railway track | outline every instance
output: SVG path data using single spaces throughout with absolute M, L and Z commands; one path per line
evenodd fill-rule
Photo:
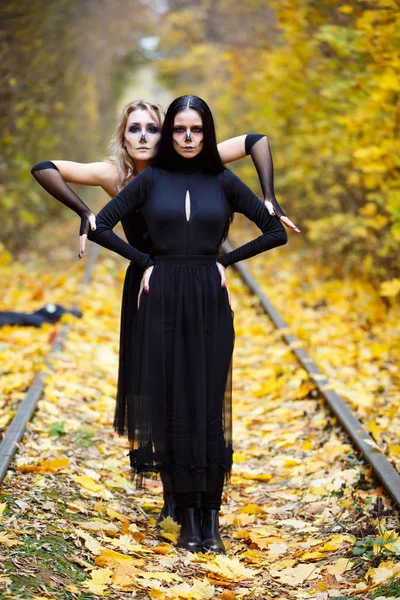
M 24 398 L 20 403 L 13 419 L 7 429 L 0 445 L 0 485 L 3 480 L 18 448 L 18 445 L 23 437 L 27 424 L 31 419 L 45 386 L 45 380 L 46 370 L 41 370 L 35 377 Z M 71 324 L 63 324 L 47 355 L 45 363 L 46 369 L 51 369 L 51 359 L 61 350 L 71 328 Z M 92 244 L 90 255 L 84 271 L 82 282 L 83 287 L 87 285 L 90 281 L 94 265 L 97 259 L 99 252 L 99 246 Z
M 400 507 L 400 476 L 386 457 L 380 450 L 370 435 L 353 413 L 346 401 L 330 387 L 328 380 L 305 349 L 300 347 L 299 339 L 294 335 L 288 332 L 288 325 L 270 301 L 254 278 L 243 263 L 233 265 L 251 293 L 256 295 L 263 309 L 281 334 L 283 339 L 313 381 L 341 426 L 349 436 L 355 448 L 360 452 L 367 463 L 372 467 L 375 474 L 395 503 Z M 27 425 L 33 414 L 44 388 L 44 371 L 41 371 L 34 379 L 25 397 L 21 402 L 14 418 L 7 430 L 0 446 L 0 483 L 4 478 L 16 452 Z M 46 364 L 50 367 L 50 361 L 53 355 L 61 350 L 70 329 L 70 325 L 63 325 L 48 354 Z M 88 285 L 91 275 L 99 250 L 99 246 L 93 246 L 84 274 L 82 285 Z M 231 251 L 230 244 L 224 243 L 224 251 Z

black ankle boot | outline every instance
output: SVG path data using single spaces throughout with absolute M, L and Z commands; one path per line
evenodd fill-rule
M 202 509 L 202 523 L 201 532 L 202 546 L 205 551 L 209 551 L 217 553 L 226 554 L 225 548 L 219 532 L 219 511 L 216 509 L 206 509 Z
M 192 552 L 199 552 L 202 550 L 201 535 L 201 513 L 199 508 L 195 507 L 188 507 L 190 508 L 185 508 L 180 511 L 181 515 L 181 530 L 178 542 L 177 547 L 186 549 Z
M 162 508 L 159 516 L 157 520 L 157 525 L 159 525 L 163 519 L 169 516 L 176 522 L 178 523 L 180 522 L 179 517 L 179 510 L 176 505 L 175 495 L 173 493 L 164 494 L 164 504 Z

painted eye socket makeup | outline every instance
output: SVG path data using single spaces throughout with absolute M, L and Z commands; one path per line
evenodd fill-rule
M 173 129 L 174 132 L 179 133 L 185 133 L 187 129 L 181 126 L 175 126 Z M 191 133 L 201 133 L 203 132 L 203 128 L 199 126 L 198 126 L 191 128 Z
M 159 132 L 159 128 L 153 125 L 149 125 L 146 129 L 146 132 L 151 134 L 155 134 Z M 140 127 L 136 125 L 131 125 L 133 126 L 130 126 L 128 131 L 134 133 L 139 133 L 141 132 L 141 128 Z

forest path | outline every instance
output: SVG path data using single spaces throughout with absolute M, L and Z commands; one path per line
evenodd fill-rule
M 224 600 L 263 598 L 368 599 L 398 589 L 399 568 L 399 522 L 381 488 L 376 487 L 346 438 L 323 405 L 313 385 L 238 276 L 230 269 L 228 276 L 235 315 L 236 341 L 234 359 L 234 466 L 231 486 L 225 489 L 220 521 L 228 556 L 194 555 L 175 549 L 176 533 L 173 524 L 161 533 L 153 526 L 162 502 L 160 481 L 148 481 L 147 490 L 137 491 L 130 482 L 126 440 L 113 434 L 112 425 L 118 360 L 119 322 L 122 283 L 126 262 L 102 250 L 91 284 L 79 303 L 84 318 L 74 321 L 63 352 L 55 358 L 53 373 L 49 373 L 45 393 L 18 454 L 2 486 L 0 500 L 0 590 L 3 598 L 62 599 L 107 597 L 114 598 L 220 598 Z M 359 555 L 351 555 L 355 547 Z

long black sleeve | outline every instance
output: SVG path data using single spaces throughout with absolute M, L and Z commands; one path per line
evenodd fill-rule
M 63 177 L 54 163 L 50 161 L 45 161 L 32 166 L 31 173 L 45 190 L 58 200 L 78 214 L 81 218 L 80 235 L 87 234 L 90 228 L 89 217 L 92 213 L 89 208 L 67 184 Z
M 140 208 L 144 204 L 153 180 L 153 172 L 151 168 L 147 168 L 130 182 L 112 199 L 103 207 L 96 217 L 96 231 L 89 231 L 88 236 L 89 239 L 107 248 L 136 263 L 144 270 L 155 264 L 149 254 L 140 251 L 125 241 L 113 232 L 115 225 L 127 214 L 136 209 Z
M 223 185 L 225 192 L 235 211 L 243 214 L 257 225 L 263 233 L 257 238 L 218 258 L 218 261 L 225 267 L 242 260 L 249 258 L 267 250 L 283 245 L 287 243 L 287 234 L 285 229 L 281 223 L 276 217 L 269 215 L 264 203 L 260 201 L 256 195 L 235 175 L 230 170 L 225 170 L 222 175 L 223 179 Z
M 275 214 L 279 218 L 286 215 L 276 199 L 274 191 L 274 173 L 272 155 L 268 139 L 266 135 L 258 134 L 247 134 L 245 141 L 245 146 L 246 154 L 250 154 L 257 171 L 265 200 L 271 201 Z

